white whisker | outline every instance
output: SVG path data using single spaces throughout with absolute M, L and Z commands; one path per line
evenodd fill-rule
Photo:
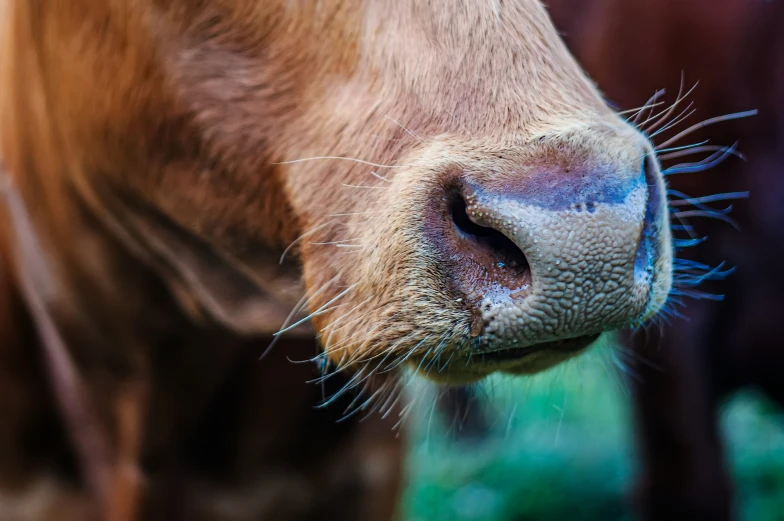
M 666 154 L 659 154 L 657 157 L 662 161 L 673 159 L 690 155 L 703 152 L 711 151 L 713 152 L 723 150 L 728 150 L 726 146 L 711 145 L 699 146 L 677 152 L 674 152 Z M 745 161 L 746 159 L 745 155 L 734 150 L 733 149 L 732 154 Z
M 685 77 L 682 71 L 678 95 L 675 101 L 668 110 L 663 111 L 654 118 L 655 120 L 649 127 L 645 129 L 646 133 L 650 134 L 656 131 L 659 126 L 666 124 L 680 103 L 689 97 L 690 94 L 695 90 L 699 83 L 697 81 L 689 91 L 682 95 Z
M 307 244 L 316 245 L 335 245 L 340 244 L 351 243 L 351 241 L 356 241 L 356 239 L 346 239 L 342 240 L 333 241 L 325 242 L 310 242 Z
M 310 296 L 304 295 L 297 303 L 284 321 L 280 328 L 282 330 L 287 329 L 290 322 L 304 307 L 310 300 L 331 285 L 339 277 L 336 275 Z M 265 358 L 275 345 L 280 337 L 276 335 L 258 359 L 261 360 Z
M 666 153 L 683 150 L 689 149 L 701 146 L 707 144 L 711 140 L 704 140 L 704 141 L 687 145 L 677 147 L 665 148 L 666 149 L 657 150 L 657 156 L 662 153 Z
M 375 177 L 383 181 L 390 183 L 392 181 L 382 176 L 376 172 L 374 171 L 369 172 Z
M 647 101 L 636 115 L 632 121 L 635 125 L 639 124 L 642 119 L 644 114 L 648 111 L 652 110 L 656 105 L 662 104 L 658 100 L 661 96 L 665 94 L 666 90 L 662 89 L 657 91 L 656 91 L 654 95 Z
M 404 126 L 396 120 L 392 118 L 388 115 L 385 115 L 385 118 L 391 121 L 397 125 L 402 129 L 421 143 L 423 140 L 416 134 L 415 133 Z
M 749 197 L 750 192 L 746 191 L 744 192 L 736 192 L 717 194 L 709 196 L 697 197 L 692 198 L 686 197 L 680 200 L 669 201 L 669 205 L 673 207 L 689 205 L 709 203 L 719 201 L 741 199 Z
M 301 235 L 290 244 L 283 252 L 278 263 L 282 264 L 286 256 L 293 247 L 300 241 L 310 235 L 322 229 L 330 224 L 335 221 L 330 220 L 306 232 Z
M 323 160 L 344 160 L 375 167 L 382 168 L 402 168 L 402 165 L 385 165 L 359 159 L 339 156 L 317 156 L 311 157 L 274 163 L 271 164 L 277 165 L 292 164 L 310 161 Z
M 708 119 L 696 124 L 681 132 L 672 138 L 657 146 L 654 150 L 658 150 L 678 141 L 684 137 L 704 127 L 721 122 L 744 118 L 756 115 L 759 112 L 756 110 L 747 111 L 729 114 Z
M 658 130 L 648 135 L 652 139 L 657 136 L 679 125 L 690 117 L 696 113 L 696 109 L 691 109 L 694 105 L 693 103 L 689 103 L 685 109 L 677 116 L 668 123 Z
M 369 211 L 355 212 L 351 212 L 332 214 L 331 213 L 330 217 L 354 216 L 352 215 L 367 215 L 376 213 L 380 213 L 383 211 L 379 210 L 371 210 Z
M 357 185 L 342 183 L 341 182 L 341 186 L 346 187 L 352 188 L 369 189 L 386 189 L 385 187 L 377 186 Z
M 284 333 L 309 320 L 313 317 L 325 313 L 325 308 L 340 298 L 346 295 L 354 286 L 352 285 L 332 299 L 319 308 L 319 309 L 305 317 L 299 321 L 273 334 L 273 336 L 278 336 Z

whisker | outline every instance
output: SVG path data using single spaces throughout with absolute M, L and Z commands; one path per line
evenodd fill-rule
M 356 316 L 348 321 L 344 324 L 339 327 L 336 327 L 338 322 L 342 321 L 348 313 L 353 313 L 360 307 L 366 303 L 374 297 L 368 297 L 367 299 L 350 310 L 346 315 L 342 316 L 338 320 L 334 322 L 329 326 L 331 330 L 336 332 L 342 330 L 350 325 L 362 320 L 366 318 L 375 312 L 380 312 L 378 308 L 371 308 L 365 313 Z M 376 325 L 375 327 L 380 327 L 380 325 Z
M 333 354 L 341 350 L 344 352 L 338 364 L 338 370 L 343 371 L 357 364 L 370 362 L 389 352 L 384 351 L 369 358 L 363 358 L 363 351 L 360 349 L 356 349 L 353 353 L 349 355 L 346 361 L 346 355 L 348 354 L 347 347 L 352 344 L 352 340 L 350 337 L 333 346 L 330 350 L 330 354 Z M 368 331 L 366 336 L 369 338 L 379 326 L 376 326 L 369 331 Z M 365 343 L 365 340 L 359 341 L 353 340 L 354 345 L 361 345 Z
M 724 262 L 713 270 L 700 276 L 677 278 L 677 287 L 681 288 L 684 286 L 690 286 L 695 287 L 706 281 L 713 280 L 722 280 L 735 271 L 734 268 L 729 270 L 721 271 Z
M 617 353 L 629 359 L 634 361 L 638 361 L 655 370 L 664 372 L 664 368 L 660 365 L 655 363 L 649 358 L 634 350 L 624 349 L 618 349 Z
M 310 242 L 307 244 L 316 245 L 335 245 L 339 244 L 350 243 L 351 241 L 355 241 L 357 239 L 345 239 L 341 240 L 325 242 Z
M 666 108 L 662 111 L 656 114 L 653 114 L 653 110 L 649 110 L 649 117 L 637 125 L 639 129 L 644 131 L 645 127 L 651 122 L 659 118 L 661 114 L 669 112 L 674 104 Z M 680 99 L 680 95 L 682 91 L 683 83 L 683 76 L 681 79 L 681 85 L 679 88 L 679 93 L 676 97 L 676 104 Z
M 330 343 L 331 333 L 341 329 L 336 327 L 338 323 L 363 306 L 369 302 L 373 297 L 369 297 L 364 300 L 358 304 L 357 304 L 345 313 L 331 322 L 327 327 L 331 330 L 330 336 L 325 344 L 327 347 Z
M 383 181 L 390 183 L 392 182 L 391 180 L 386 178 L 382 176 L 376 172 L 374 171 L 369 172 L 375 177 Z
M 301 235 L 290 244 L 283 252 L 278 263 L 282 264 L 286 256 L 295 245 L 300 241 L 306 237 L 311 235 L 316 232 L 331 224 L 335 220 L 330 220 L 306 232 Z
M 381 366 L 386 359 L 395 352 L 398 346 L 406 340 L 409 337 L 407 336 L 399 340 L 387 349 L 369 358 L 362 358 L 358 355 L 355 360 L 351 361 L 351 359 L 348 363 L 341 367 L 341 369 L 344 369 L 355 363 L 361 362 L 365 364 L 380 357 L 384 354 L 384 357 L 377 367 L 373 370 L 373 374 L 380 374 L 379 370 Z
M 685 79 L 684 73 L 682 71 L 678 95 L 676 100 L 666 112 L 664 111 L 657 117 L 658 119 L 647 128 L 645 130 L 646 133 L 653 133 L 661 125 L 665 124 L 672 115 L 679 104 L 683 101 L 688 98 L 691 93 L 697 88 L 699 82 L 696 82 L 692 88 L 684 94 L 682 95 Z
M 406 355 L 401 357 L 395 364 L 390 367 L 389 366 L 380 371 L 379 374 L 382 374 L 393 370 L 398 367 L 403 363 L 417 351 L 421 345 L 431 338 L 432 335 L 428 335 L 422 340 L 408 351 Z
M 350 355 L 347 361 L 345 358 L 346 352 L 349 345 L 361 346 L 365 344 L 381 326 L 380 323 L 372 326 L 364 331 L 364 338 L 358 339 L 349 334 L 341 340 L 333 345 L 330 345 L 330 353 L 335 353 L 338 351 L 344 351 L 344 355 L 340 362 L 341 367 L 347 367 L 359 359 L 358 351 Z M 373 312 L 369 311 L 368 313 L 350 320 L 339 328 L 335 328 L 330 334 L 330 336 L 335 332 L 347 327 L 351 324 L 362 320 Z
M 667 148 L 665 149 L 657 150 L 657 158 L 658 154 L 677 151 L 682 150 L 689 149 L 707 144 L 711 140 L 705 140 L 701 142 L 683 146 Z
M 692 226 L 688 225 L 684 220 L 671 212 L 670 215 L 673 218 L 678 220 L 682 224 L 678 225 L 672 225 L 670 228 L 675 229 L 676 227 L 682 231 L 684 231 L 693 239 L 698 237 Z
M 379 393 L 374 393 L 374 397 L 381 397 L 375 401 L 377 401 L 376 405 L 373 406 L 367 416 L 363 418 L 362 422 L 371 414 L 377 411 L 387 411 L 387 406 L 392 398 L 401 386 L 401 382 L 398 380 L 390 379 L 386 379 Z M 393 403 L 390 407 L 394 407 Z
M 333 400 L 348 391 L 356 388 L 364 383 L 368 381 L 368 379 L 375 375 L 375 373 L 381 365 L 392 352 L 388 352 L 386 356 L 377 364 L 375 368 L 370 371 L 367 375 L 365 375 L 352 384 L 351 381 L 335 394 L 330 400 Z M 357 374 L 362 374 L 368 366 L 366 366 Z
M 718 280 L 723 279 L 735 272 L 737 268 L 733 267 L 722 271 L 722 268 L 725 266 L 726 262 L 722 262 L 717 266 L 713 268 L 703 265 L 696 271 L 704 271 L 704 273 L 698 277 L 709 277 L 713 280 Z M 693 271 L 689 272 L 676 270 L 676 274 L 685 276 L 684 280 L 686 278 L 694 276 L 694 269 L 692 268 Z
M 389 415 L 394 409 L 397 404 L 403 396 L 403 389 L 407 386 L 410 381 L 410 377 L 401 389 L 393 388 L 389 397 L 382 405 L 380 409 L 379 409 L 382 413 L 382 419 L 386 419 Z M 389 401 L 396 393 L 396 397 L 390 404 Z
M 655 150 L 658 150 L 678 141 L 684 137 L 700 129 L 717 123 L 754 116 L 758 114 L 758 110 L 751 110 L 749 111 L 739 112 L 716 117 L 707 119 L 690 127 L 656 147 Z
M 689 232 L 693 231 L 693 227 L 692 226 L 684 225 L 671 225 L 670 228 L 674 231 L 685 231 Z
M 679 208 L 683 206 L 693 206 L 697 209 L 712 213 L 727 215 L 732 211 L 734 205 L 730 205 L 722 209 L 714 208 L 702 203 L 696 202 L 677 201 L 673 201 L 668 204 L 672 212 Z M 684 204 L 676 204 L 678 203 L 686 203 Z
M 393 430 L 398 430 L 400 427 L 406 420 L 415 402 L 416 401 L 412 401 L 406 405 L 399 415 L 400 417 L 399 421 L 393 426 Z
M 717 151 L 727 149 L 727 147 L 714 145 L 709 145 L 707 146 L 702 146 L 683 151 L 666 154 L 659 154 L 657 157 L 662 161 L 668 160 L 708 151 Z M 746 159 L 745 155 L 737 151 L 733 151 L 733 155 L 745 161 Z
M 613 350 L 610 355 L 610 360 L 615 367 L 628 377 L 630 377 L 639 382 L 643 383 L 644 381 L 638 371 L 637 371 L 618 356 L 618 351 Z
M 291 321 L 304 307 L 309 301 L 335 282 L 340 275 L 336 275 L 310 296 L 306 294 L 300 299 L 291 311 L 281 326 L 281 330 L 288 328 L 288 325 Z M 274 336 L 273 339 L 261 355 L 260 355 L 259 360 L 263 360 L 271 351 L 278 341 L 281 336 Z
M 388 402 L 393 395 L 394 397 L 395 385 L 391 385 L 388 380 L 377 390 L 370 394 L 364 402 L 356 408 L 356 412 L 368 410 L 367 414 L 358 421 L 363 422 L 377 411 L 379 410 L 379 407 L 383 407 L 383 404 Z M 342 418 L 338 421 L 344 421 L 348 417 Z M 368 407 L 374 402 L 376 403 L 372 407 Z M 348 407 L 345 412 L 348 412 Z M 350 414 L 353 416 L 354 412 Z
M 326 311 L 325 308 L 339 299 L 346 295 L 355 285 L 352 285 L 322 306 L 319 309 L 305 317 L 299 321 L 285 328 L 284 328 L 273 334 L 273 336 L 278 336 L 284 333 L 309 320 L 313 317 L 322 314 Z
M 374 400 L 378 400 L 378 396 L 383 396 L 389 389 L 386 381 L 382 387 L 368 396 L 362 404 L 355 408 L 355 406 L 363 396 L 364 389 L 356 394 L 357 395 L 345 409 L 341 418 L 337 420 L 337 424 L 345 421 L 352 417 L 359 412 L 365 410 Z
M 346 187 L 352 188 L 367 189 L 386 189 L 386 187 L 378 186 L 357 185 L 351 184 L 341 183 L 341 186 Z
M 685 211 L 673 213 L 672 215 L 678 218 L 701 217 L 710 218 L 723 221 L 729 224 L 739 231 L 740 229 L 736 221 L 720 213 L 701 210 L 694 210 L 690 211 Z
M 440 362 L 440 357 L 443 352 L 448 346 L 442 341 L 435 349 L 432 353 L 427 353 L 429 354 L 425 355 L 431 359 L 425 367 L 426 374 L 428 374 L 433 367 L 433 363 Z
M 448 358 L 444 365 L 439 368 L 439 372 L 441 372 L 441 373 L 447 368 L 449 364 L 452 360 L 457 352 L 456 350 L 453 350 L 452 354 L 449 359 Z
M 689 103 L 685 109 L 668 123 L 658 130 L 648 135 L 652 139 L 661 134 L 677 126 L 690 117 L 695 113 L 696 113 L 696 109 L 691 109 L 694 105 L 693 103 Z
M 632 114 L 636 114 L 643 110 L 648 109 L 646 108 L 653 107 L 663 105 L 663 101 L 658 103 L 655 103 L 651 105 L 646 105 L 635 108 L 623 110 L 624 111 L 616 111 L 617 114 L 621 115 Z M 608 104 L 609 106 L 609 101 Z
M 422 142 L 423 142 L 422 138 L 404 126 L 396 120 L 387 115 L 384 117 L 391 121 L 397 125 L 402 129 L 421 143 Z
M 703 263 L 689 259 L 679 258 L 674 258 L 673 263 L 676 267 L 676 269 L 683 267 L 700 270 L 704 270 L 709 271 L 711 267 Z
M 330 215 L 330 217 L 352 216 L 355 215 L 365 215 L 378 213 L 382 213 L 382 211 L 380 210 L 371 210 L 369 211 L 355 212 L 351 212 L 339 213 Z
M 707 237 L 700 237 L 702 238 L 688 239 L 672 239 L 674 247 L 678 249 L 683 249 L 693 247 L 703 243 L 709 238 Z
M 351 384 L 356 381 L 364 381 L 364 368 L 355 374 L 335 393 L 331 397 L 319 404 L 314 407 L 321 409 L 325 408 L 329 406 L 335 402 L 346 392 L 353 387 Z
M 719 295 L 696 291 L 685 290 L 680 288 L 674 288 L 671 292 L 675 295 L 681 295 L 696 300 L 702 300 L 723 301 L 725 297 L 724 295 Z
M 664 88 L 655 92 L 653 96 L 646 102 L 631 122 L 636 125 L 642 120 L 643 114 L 645 114 L 646 110 L 650 110 L 658 104 L 657 101 L 660 97 L 664 95 L 666 91 Z
M 723 162 L 734 153 L 737 142 L 730 147 L 726 147 L 699 162 L 688 163 L 684 163 L 673 166 L 663 170 L 662 174 L 666 176 L 685 173 L 691 173 L 703 171 L 717 166 Z
M 375 167 L 382 168 L 402 168 L 402 165 L 386 165 L 363 160 L 359 159 L 339 156 L 315 156 L 313 157 L 303 158 L 294 160 L 272 163 L 274 165 L 281 165 L 298 163 L 319 160 L 344 160 Z
M 735 192 L 723 193 L 700 197 L 693 198 L 681 192 L 671 189 L 667 192 L 681 198 L 681 200 L 669 201 L 669 206 L 681 206 L 689 204 L 701 204 L 727 200 L 735 200 L 748 198 L 751 192 Z

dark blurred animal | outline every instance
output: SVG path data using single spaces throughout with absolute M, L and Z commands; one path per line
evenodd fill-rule
M 580 353 L 605 330 L 639 325 L 658 313 L 671 287 L 672 263 L 664 184 L 648 140 L 608 107 L 566 50 L 539 2 L 311 1 L 5 0 L 0 18 L 0 141 L 3 161 L 2 278 L 0 321 L 0 487 L 0 517 L 25 521 L 97 518 L 113 520 L 389 519 L 400 475 L 400 443 L 379 417 L 360 423 L 363 414 L 380 408 L 388 419 L 399 405 L 399 366 L 448 383 L 473 382 L 493 372 L 534 373 Z M 285 362 L 311 359 L 315 331 L 325 354 L 313 358 L 324 370 L 324 411 L 311 410 L 321 399 L 321 385 L 306 385 L 313 367 Z M 276 344 L 259 364 L 253 360 L 284 333 L 294 333 L 308 318 L 316 328 Z M 361 412 L 337 424 L 344 411 Z M 369 398 L 351 393 L 369 386 Z
M 740 224 L 740 233 L 721 220 L 685 218 L 707 242 L 675 255 L 714 265 L 724 262 L 738 270 L 725 281 L 705 284 L 704 291 L 726 296 L 722 303 L 704 299 L 676 308 L 687 320 L 676 318 L 662 331 L 652 328 L 633 339 L 637 354 L 632 381 L 644 468 L 640 489 L 645 519 L 689 519 L 724 520 L 733 518 L 733 501 L 717 423 L 719 405 L 735 390 L 749 386 L 759 387 L 780 404 L 784 404 L 784 352 L 781 339 L 784 335 L 784 272 L 780 269 L 784 246 L 784 24 L 784 3 L 740 0 L 554 0 L 549 4 L 555 21 L 573 52 L 608 97 L 624 108 L 638 106 L 657 89 L 666 87 L 671 95 L 677 92 L 682 73 L 700 83 L 681 108 L 692 102 L 697 111 L 686 123 L 754 108 L 760 111 L 754 118 L 730 121 L 700 131 L 675 147 L 710 139 L 709 145 L 738 143 L 748 162 L 731 159 L 708 172 L 667 176 L 669 188 L 695 197 L 750 190 L 750 199 L 736 202 L 730 216 Z M 675 206 L 675 210 L 700 214 L 699 207 Z M 665 167 L 683 159 L 665 161 Z M 653 139 L 661 143 L 664 135 Z

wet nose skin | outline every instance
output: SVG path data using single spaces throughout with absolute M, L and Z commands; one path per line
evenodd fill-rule
M 481 351 L 529 346 L 588 335 L 629 325 L 643 315 L 649 302 L 656 254 L 656 227 L 661 215 L 661 186 L 650 166 L 644 166 L 634 175 L 620 175 L 611 171 L 575 172 L 538 172 L 517 183 L 506 183 L 501 189 L 465 182 L 453 197 L 450 213 L 458 236 L 452 272 L 455 286 L 463 292 L 473 317 L 472 335 L 481 337 Z

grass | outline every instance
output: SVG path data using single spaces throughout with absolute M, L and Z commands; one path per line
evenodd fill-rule
M 601 345 L 580 359 L 541 375 L 528 378 L 493 377 L 483 388 L 496 421 L 491 441 L 470 448 L 450 442 L 444 423 L 432 419 L 431 409 L 424 406 L 414 410 L 409 463 L 409 485 L 402 504 L 404 521 L 444 521 L 599 520 L 606 521 L 634 519 L 627 503 L 635 472 L 635 452 L 629 419 L 631 398 L 609 361 L 611 348 Z M 737 496 L 741 519 L 757 521 L 784 521 L 784 424 L 782 412 L 752 392 L 736 396 L 723 410 L 722 421 L 730 463 L 738 487 Z M 427 396 L 420 403 L 433 403 Z

